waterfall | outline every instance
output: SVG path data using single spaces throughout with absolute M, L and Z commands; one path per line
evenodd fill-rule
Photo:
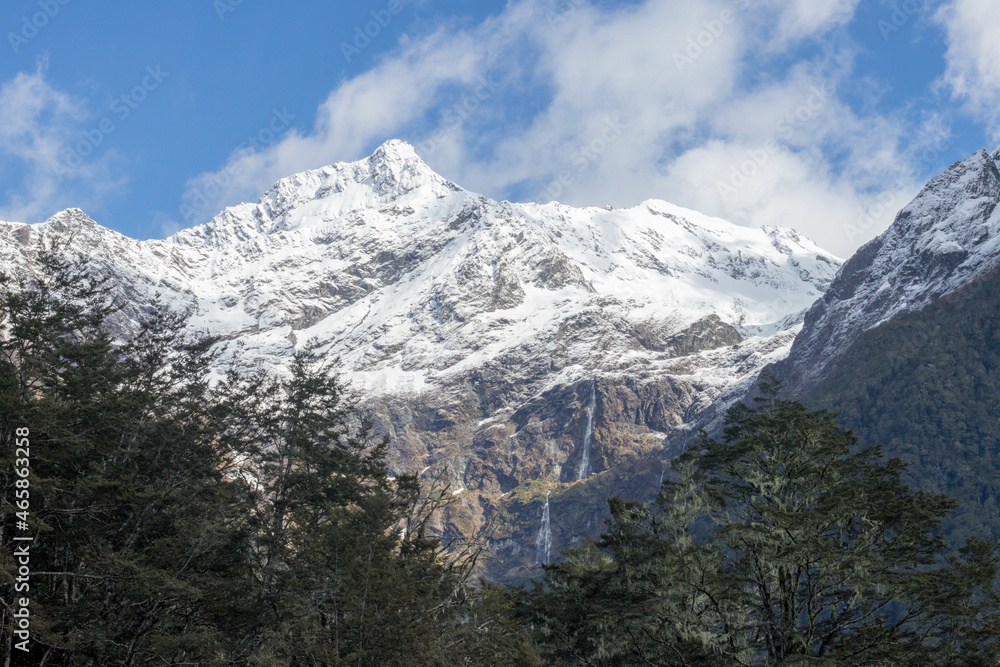
M 583 451 L 580 466 L 578 472 L 578 480 L 582 480 L 586 478 L 590 472 L 590 447 L 593 435 L 593 423 L 596 410 L 596 379 L 592 383 L 590 403 L 587 410 L 587 420 L 583 443 Z
M 547 493 L 542 515 L 540 528 L 536 540 L 536 556 L 535 565 L 549 565 L 551 558 L 551 551 L 552 541 L 549 493 Z

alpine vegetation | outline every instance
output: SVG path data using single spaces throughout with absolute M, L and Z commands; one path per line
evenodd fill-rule
M 599 541 L 565 553 L 564 561 L 545 569 L 544 583 L 523 594 L 520 608 L 548 664 L 601 665 L 992 665 L 1000 644 L 1000 598 L 994 585 L 999 563 L 994 543 L 973 538 L 954 556 L 948 556 L 939 529 L 942 517 L 956 504 L 949 497 L 911 490 L 899 480 L 904 466 L 897 460 L 883 461 L 879 448 L 860 448 L 853 435 L 840 429 L 829 412 L 808 412 L 799 402 L 778 399 L 779 383 L 766 374 L 753 408 L 740 404 L 729 410 L 721 442 L 704 435 L 677 463 L 654 503 L 610 501 L 612 521 Z

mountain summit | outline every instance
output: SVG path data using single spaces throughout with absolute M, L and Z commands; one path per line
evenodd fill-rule
M 663 465 L 696 427 L 717 418 L 727 401 L 736 400 L 765 364 L 786 356 L 804 312 L 830 285 L 842 262 L 789 228 L 747 229 L 657 200 L 618 210 L 498 202 L 463 189 L 432 171 L 406 142 L 389 141 L 365 159 L 304 172 L 278 181 L 258 202 L 229 207 L 210 222 L 159 241 L 134 241 L 98 226 L 76 210 L 37 225 L 0 224 L 0 245 L 8 262 L 31 266 L 35 242 L 75 239 L 61 247 L 93 257 L 96 268 L 112 278 L 128 302 L 120 324 L 128 327 L 158 292 L 173 308 L 190 311 L 192 333 L 219 336 L 220 369 L 231 362 L 281 370 L 296 347 L 314 339 L 367 400 L 383 429 L 392 434 L 394 471 L 421 473 L 449 483 L 460 497 L 442 530 L 469 533 L 495 512 L 534 513 L 535 496 L 508 505 L 509 494 L 548 485 L 557 547 L 599 526 L 609 488 L 640 496 L 656 487 Z M 573 521 L 557 523 L 561 504 L 581 477 L 586 502 Z M 509 536 L 508 555 L 516 559 L 528 537 L 515 532 Z
M 280 180 L 257 201 L 228 208 L 206 224 L 158 241 L 135 241 L 101 227 L 76 208 L 38 225 L 0 223 L 0 246 L 8 270 L 36 271 L 38 243 L 90 258 L 93 269 L 110 277 L 125 305 L 116 326 L 131 327 L 158 294 L 170 307 L 190 313 L 190 334 L 217 338 L 218 372 L 233 364 L 282 372 L 296 348 L 312 340 L 338 367 L 393 442 L 390 462 L 394 473 L 412 472 L 449 486 L 456 499 L 436 529 L 448 535 L 474 534 L 488 521 L 495 526 L 496 575 L 515 580 L 534 572 L 541 532 L 555 553 L 602 528 L 607 497 L 648 498 L 656 491 L 671 462 L 701 428 L 716 429 L 727 406 L 744 397 L 762 369 L 773 364 L 788 389 L 801 396 L 833 373 L 848 385 L 861 366 L 887 366 L 885 354 L 867 354 L 867 349 L 898 347 L 881 325 L 905 322 L 977 283 L 991 288 L 1000 260 L 1000 154 L 981 151 L 929 182 L 889 228 L 845 264 L 788 227 L 745 228 L 655 199 L 622 210 L 498 202 L 464 189 L 433 172 L 407 143 L 391 140 L 365 159 L 304 172 Z M 970 325 L 970 336 L 996 327 Z M 974 351 L 974 340 L 954 347 Z M 951 307 L 969 310 L 967 299 Z M 870 397 L 871 384 L 856 395 Z

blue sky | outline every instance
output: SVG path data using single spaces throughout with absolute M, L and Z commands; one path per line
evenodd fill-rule
M 361 159 L 390 137 L 407 139 L 436 171 L 468 188 L 501 199 L 627 206 L 655 197 L 748 225 L 779 224 L 799 230 L 842 256 L 881 231 L 924 181 L 957 160 L 1000 142 L 1000 7 L 992 0 L 643 0 L 393 1 L 264 3 L 253 0 L 173 0 L 168 3 L 89 3 L 82 0 L 11 0 L 0 7 L 0 179 L 0 219 L 38 222 L 67 207 L 81 207 L 100 223 L 135 238 L 155 238 L 209 219 L 227 205 L 255 199 L 278 178 L 329 163 Z

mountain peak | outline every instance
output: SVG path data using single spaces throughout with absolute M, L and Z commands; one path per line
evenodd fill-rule
M 74 208 L 68 208 L 53 215 L 48 221 L 58 221 L 62 220 L 73 221 L 83 221 L 93 223 L 94 221 L 80 208 L 72 207 Z
M 46 224 L 60 229 L 71 230 L 83 227 L 92 228 L 98 227 L 97 223 L 92 219 L 82 210 L 78 208 L 68 208 L 54 215 L 46 221 Z
M 766 362 L 785 356 L 805 310 L 830 283 L 840 263 L 786 230 L 752 230 L 659 201 L 616 210 L 499 202 L 463 189 L 434 173 L 405 141 L 388 141 L 366 158 L 302 172 L 278 181 L 258 202 L 231 206 L 207 224 L 180 232 L 166 241 L 133 241 L 96 227 L 79 211 L 67 211 L 47 229 L 60 249 L 96 259 L 94 266 L 122 295 L 113 326 L 136 331 L 156 299 L 174 312 L 187 312 L 191 338 L 214 340 L 212 374 L 222 378 L 229 370 L 286 372 L 296 350 L 313 340 L 366 402 L 380 428 L 401 435 L 391 460 L 393 474 L 422 470 L 468 492 L 468 526 L 474 526 L 514 488 L 532 480 L 579 482 L 581 466 L 628 485 L 609 492 L 625 494 L 655 483 L 632 473 L 680 448 L 697 429 L 720 416 L 713 406 L 738 398 Z M 19 273 L 38 270 L 23 229 L 0 224 L 0 257 Z M 581 439 L 576 428 L 585 409 L 595 432 Z
M 244 204 L 226 209 L 206 225 L 207 236 L 225 236 L 234 219 L 246 218 L 245 206 L 258 210 L 254 223 L 236 225 L 242 228 L 268 233 L 296 226 L 296 220 L 285 215 L 314 203 L 321 203 L 327 214 L 335 217 L 357 210 L 376 210 L 409 195 L 431 202 L 448 193 L 464 193 L 461 188 L 433 171 L 417 154 L 413 146 L 405 141 L 393 139 L 384 143 L 369 156 L 353 162 L 338 162 L 321 168 L 305 171 L 280 179 L 260 198 L 256 205 Z M 306 212 L 311 215 L 317 212 L 310 207 Z M 204 236 L 199 232 L 193 232 L 196 237 Z M 181 237 L 192 236 L 182 232 Z
M 399 139 L 390 139 L 381 144 L 372 154 L 371 159 L 391 159 L 414 160 L 423 162 L 412 145 L 407 141 Z
M 432 170 L 419 156 L 412 145 L 402 140 L 394 139 L 386 142 L 377 148 L 367 161 L 369 173 L 376 191 L 381 195 L 395 195 L 404 193 L 431 182 L 449 183 L 445 179 Z

